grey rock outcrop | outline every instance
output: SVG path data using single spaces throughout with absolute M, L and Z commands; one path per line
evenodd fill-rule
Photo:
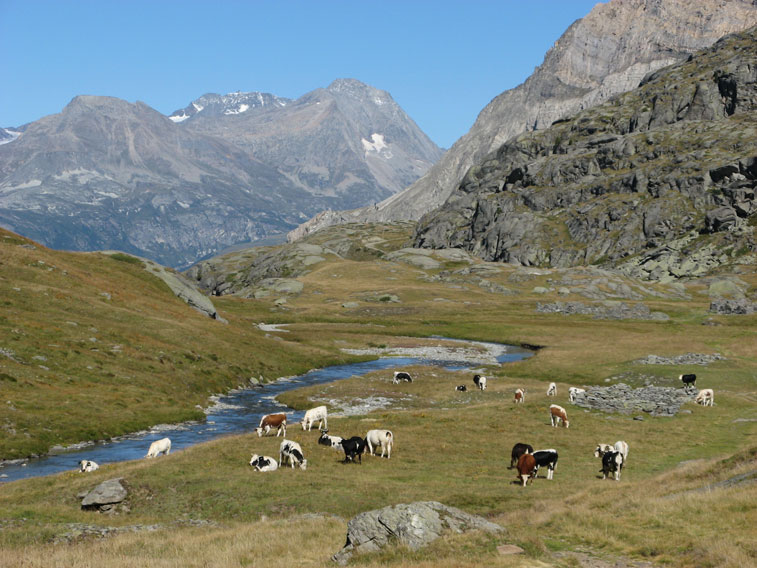
M 374 206 L 348 211 L 330 211 L 312 219 L 290 234 L 290 240 L 332 224 L 399 220 L 403 219 L 416 220 L 444 203 L 451 195 L 468 169 L 509 139 L 523 132 L 547 128 L 555 121 L 608 100 L 615 95 L 636 87 L 648 73 L 686 58 L 689 54 L 711 45 L 721 37 L 757 24 L 757 8 L 751 0 L 700 0 L 694 10 L 686 0 L 614 0 L 599 4 L 585 17 L 575 22 L 545 55 L 544 61 L 522 85 L 502 93 L 482 110 L 470 131 L 456 142 L 426 174 L 406 189 Z M 697 105 L 697 112 L 703 115 L 708 107 L 703 103 Z
M 479 530 L 491 533 L 499 533 L 504 531 L 503 527 L 490 522 L 483 518 L 434 501 L 395 505 L 372 511 L 361 513 L 349 521 L 348 526 L 346 543 L 343 549 L 334 555 L 333 560 L 340 564 L 345 564 L 356 553 L 376 552 L 391 544 L 403 544 L 414 550 L 424 547 L 439 537 L 446 530 L 458 533 L 474 530 Z
M 658 365 L 707 365 L 714 362 L 727 359 L 719 353 L 712 354 L 694 353 L 687 353 L 681 355 L 666 357 L 655 355 L 649 355 L 641 359 L 636 360 L 633 362 L 639 364 Z
M 97 486 L 83 497 L 81 504 L 82 509 L 92 509 L 109 510 L 111 506 L 120 503 L 125 500 L 128 494 L 126 489 L 122 484 L 123 478 L 118 478 L 105 481 Z
M 724 315 L 747 315 L 757 313 L 757 303 L 744 299 L 732 299 L 716 298 L 710 304 L 709 312 Z
M 564 315 L 591 315 L 595 319 L 618 320 L 628 319 L 643 320 L 665 321 L 669 320 L 669 316 L 662 312 L 652 312 L 649 307 L 641 303 L 630 305 L 623 302 L 607 301 L 596 304 L 587 304 L 580 302 L 571 302 L 537 303 L 536 312 L 541 313 L 560 313 Z
M 641 411 L 656 416 L 672 416 L 676 414 L 684 403 L 693 402 L 696 395 L 696 391 L 688 391 L 682 388 L 659 387 L 651 385 L 635 389 L 623 383 L 619 383 L 608 387 L 593 387 L 583 393 L 577 393 L 574 402 L 576 406 L 613 413 L 629 414 Z
M 752 204 L 757 178 L 757 156 L 752 141 L 757 134 L 754 115 L 757 105 L 757 27 L 719 40 L 714 46 L 647 77 L 640 87 L 538 132 L 526 133 L 508 142 L 470 169 L 444 206 L 420 219 L 413 246 L 432 248 L 461 247 L 486 260 L 555 267 L 595 264 L 620 268 L 634 276 L 663 280 L 698 274 L 757 248 L 749 218 L 737 216 L 731 224 L 730 211 L 745 198 Z M 706 222 L 705 212 L 714 212 Z

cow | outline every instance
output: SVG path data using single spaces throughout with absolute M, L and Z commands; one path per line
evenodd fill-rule
M 80 473 L 91 472 L 95 471 L 99 469 L 99 465 L 95 462 L 90 460 L 79 460 L 79 469 Z
M 372 429 L 367 432 L 365 440 L 370 455 L 374 455 L 374 448 L 381 447 L 381 457 L 384 457 L 385 449 L 387 454 L 387 459 L 390 459 L 394 440 L 393 433 L 388 430 Z
M 274 471 L 278 469 L 278 465 L 275 459 L 271 457 L 265 456 L 260 456 L 257 454 L 253 454 L 249 463 L 249 465 L 253 467 L 254 471 L 267 472 Z
M 530 480 L 532 483 L 532 475 L 536 466 L 536 462 L 534 457 L 531 453 L 526 453 L 521 455 L 518 461 L 517 466 L 518 475 L 517 476 L 518 481 L 522 481 L 523 488 Z
M 587 391 L 584 389 L 575 387 L 571 387 L 568 389 L 569 393 L 569 402 L 574 403 L 577 395 L 581 393 L 585 393 Z
M 171 449 L 171 441 L 168 437 L 152 442 L 145 457 L 148 458 L 155 458 L 161 454 L 168 455 Z
M 548 387 L 547 392 L 547 396 L 551 397 L 556 396 L 557 387 L 555 382 L 551 382 Z
M 623 459 L 624 465 L 627 460 L 628 455 L 629 451 L 629 445 L 624 441 L 617 441 L 614 445 L 613 449 L 619 452 L 623 455 Z
M 510 469 L 514 468 L 518 461 L 521 455 L 528 453 L 533 453 L 533 448 L 531 445 L 522 443 L 516 443 L 513 447 L 511 453 L 511 458 Z
M 697 394 L 695 401 L 698 404 L 705 406 L 713 406 L 714 402 L 714 393 L 713 389 L 701 389 Z
M 467 386 L 465 385 L 459 385 L 455 387 L 455 389 L 456 391 L 467 392 Z
M 409 373 L 402 371 L 394 371 L 393 382 L 394 384 L 398 384 L 401 382 L 407 382 L 412 383 L 413 379 Z
M 276 438 L 283 433 L 283 437 L 286 437 L 286 433 L 287 423 L 286 414 L 282 413 L 278 413 L 276 414 L 269 414 L 262 417 L 258 428 L 254 429 L 260 438 L 261 437 L 268 434 L 272 428 L 277 428 Z
M 565 409 L 558 405 L 550 405 L 550 411 L 551 423 L 553 427 L 557 427 L 561 421 L 562 421 L 566 429 L 569 427 L 569 423 Z
M 366 440 L 358 436 L 354 436 L 348 439 L 343 439 L 342 445 L 345 455 L 344 463 L 350 461 L 355 462 L 355 457 L 358 458 L 359 463 L 362 463 L 362 454 L 364 453 L 366 446 Z
M 602 469 L 600 470 L 603 474 L 603 479 L 606 479 L 609 474 L 614 473 L 615 480 L 619 481 L 621 472 L 624 462 L 623 453 L 613 450 L 606 453 L 602 456 Z
M 314 423 L 318 420 L 318 429 L 328 428 L 327 423 L 327 410 L 326 406 L 319 406 L 306 411 L 302 420 L 302 429 L 310 431 Z
M 483 376 L 477 374 L 473 376 L 473 380 L 474 384 L 482 391 L 486 389 L 487 377 Z
M 296 442 L 284 439 L 280 445 L 280 454 L 278 464 L 279 467 L 288 463 L 291 465 L 292 469 L 296 466 L 305 471 L 307 467 L 307 461 L 304 457 L 301 446 Z
M 327 434 L 328 430 L 321 430 L 321 436 L 318 440 L 318 444 L 330 447 L 341 451 L 343 438 L 336 436 L 331 436 Z
M 555 467 L 558 460 L 558 454 L 556 450 L 552 449 L 548 449 L 544 450 L 539 450 L 532 453 L 536 463 L 533 476 L 537 478 L 539 467 L 545 466 L 548 468 L 547 479 L 552 481 Z
M 525 393 L 526 393 L 525 389 L 519 388 L 515 391 L 514 396 L 514 403 L 523 403 L 525 398 Z
M 690 386 L 695 387 L 696 374 L 680 374 L 678 379 L 684 383 L 684 390 Z
M 594 453 L 594 457 L 599 458 L 603 457 L 607 453 L 615 449 L 613 445 L 607 444 L 599 443 L 596 448 Z

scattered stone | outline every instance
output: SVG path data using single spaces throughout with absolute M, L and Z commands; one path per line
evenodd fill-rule
M 757 313 L 757 304 L 746 299 L 731 299 L 717 298 L 711 302 L 709 310 L 712 313 L 723 315 L 747 315 Z
M 633 361 L 633 363 L 639 364 L 660 365 L 706 365 L 719 360 L 726 360 L 726 358 L 718 353 L 713 354 L 688 353 L 671 357 L 665 357 L 654 355 L 649 355 L 644 358 Z
M 354 553 L 376 552 L 390 544 L 399 543 L 407 546 L 412 550 L 416 550 L 427 545 L 438 538 L 445 529 L 458 533 L 474 530 L 481 530 L 491 533 L 503 532 L 504 528 L 485 519 L 435 501 L 396 505 L 359 514 L 349 521 L 345 547 L 333 556 L 333 560 L 342 565 L 346 564 Z
M 533 288 L 533 293 L 538 294 L 545 294 L 549 292 L 549 289 L 548 289 L 544 287 L 538 286 Z
M 497 550 L 500 555 L 504 555 L 521 554 L 525 552 L 521 547 L 514 545 L 504 544 L 506 545 L 501 545 L 497 546 Z
M 346 302 L 342 304 L 342 308 L 351 309 L 358 308 L 360 303 L 356 302 Z
M 561 313 L 565 315 L 592 315 L 594 319 L 618 320 L 629 319 L 664 321 L 669 320 L 669 316 L 662 312 L 653 312 L 644 304 L 629 305 L 623 302 L 611 301 L 605 301 L 597 304 L 586 304 L 582 302 L 557 302 L 544 304 L 537 303 L 536 312 L 541 313 Z
M 644 417 L 639 415 L 634 417 L 633 420 L 638 421 L 644 421 Z

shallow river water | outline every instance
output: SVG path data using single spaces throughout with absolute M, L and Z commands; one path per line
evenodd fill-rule
M 93 443 L 82 448 L 31 459 L 22 463 L 7 463 L 0 465 L 0 483 L 31 477 L 42 476 L 78 468 L 78 462 L 83 459 L 92 460 L 100 464 L 143 458 L 151 442 L 164 437 L 170 437 L 172 444 L 172 452 L 225 435 L 250 432 L 257 427 L 262 416 L 269 413 L 285 411 L 291 428 L 300 428 L 299 422 L 305 412 L 292 410 L 274 399 L 283 392 L 297 388 L 366 374 L 373 371 L 406 367 L 412 365 L 434 365 L 450 369 L 474 368 L 478 363 L 450 359 L 446 360 L 421 357 L 386 357 L 371 361 L 339 365 L 312 370 L 300 376 L 282 378 L 261 388 L 251 388 L 233 392 L 219 398 L 218 403 L 207 411 L 207 419 L 203 422 L 158 426 L 146 432 L 140 432 L 107 442 Z M 519 347 L 496 344 L 477 343 L 497 348 L 496 360 L 500 363 L 516 361 L 529 357 L 533 352 Z

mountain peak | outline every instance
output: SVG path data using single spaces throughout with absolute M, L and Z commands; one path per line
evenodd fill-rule
M 267 93 L 254 91 L 250 92 L 237 91 L 223 95 L 215 93 L 207 93 L 191 102 L 187 107 L 175 111 L 168 117 L 175 122 L 182 122 L 193 117 L 199 113 L 214 116 L 243 114 L 253 109 L 287 106 L 292 100 Z
M 392 103 L 395 102 L 388 92 L 371 86 L 353 78 L 340 78 L 333 81 L 326 89 L 329 93 L 346 95 L 356 99 L 365 100 L 371 100 L 378 105 Z

